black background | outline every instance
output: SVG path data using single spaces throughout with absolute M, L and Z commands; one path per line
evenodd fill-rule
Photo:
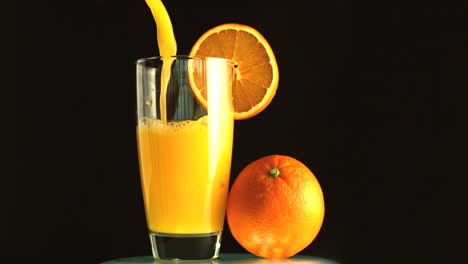
M 307 1 L 199 1 L 165 0 L 165 4 L 172 19 L 180 54 L 187 54 L 198 37 L 210 28 L 223 23 L 234 22 L 252 26 L 264 35 L 276 54 L 280 70 L 280 83 L 276 97 L 265 111 L 253 118 L 236 122 L 231 183 L 244 166 L 256 159 L 271 154 L 290 155 L 303 162 L 314 172 L 322 186 L 326 201 L 326 217 L 321 232 L 313 243 L 300 254 L 324 257 L 347 263 L 445 263 L 461 252 L 466 207 L 456 202 L 464 200 L 463 185 L 457 180 L 467 176 L 466 169 L 459 165 L 467 161 L 466 114 L 465 110 L 467 79 L 466 4 L 409 2 Z M 1 2 L 2 76 L 1 80 L 2 146 L 0 244 L 1 263 L 96 263 L 115 258 L 150 254 L 140 186 L 135 134 L 135 59 L 158 55 L 155 35 L 156 29 L 150 12 L 143 0 L 45 1 Z M 222 250 L 226 252 L 245 252 L 226 230 Z

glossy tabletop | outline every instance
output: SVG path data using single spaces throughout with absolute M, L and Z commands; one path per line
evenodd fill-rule
M 338 262 L 318 257 L 300 255 L 296 255 L 292 257 L 283 259 L 271 259 L 261 258 L 251 254 L 229 253 L 220 254 L 219 258 L 215 260 L 189 261 L 176 261 L 160 260 L 156 260 L 151 257 L 134 257 L 111 260 L 101 263 L 102 264 L 158 264 L 162 263 L 167 264 L 179 263 L 184 264 L 245 264 L 249 263 L 260 264 L 329 264 L 339 264 Z

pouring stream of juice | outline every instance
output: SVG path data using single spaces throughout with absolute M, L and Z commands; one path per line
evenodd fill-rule
M 157 39 L 160 55 L 161 56 L 175 56 L 177 53 L 177 46 L 170 18 L 167 11 L 164 6 L 161 0 L 145 0 L 151 11 L 156 24 L 157 30 Z M 163 65 L 161 75 L 161 83 L 160 106 L 161 121 L 167 122 L 166 101 L 167 86 L 170 78 L 171 68 L 173 60 L 163 60 Z

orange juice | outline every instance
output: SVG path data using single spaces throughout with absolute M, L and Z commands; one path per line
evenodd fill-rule
M 157 38 L 160 55 L 166 57 L 161 59 L 163 63 L 161 67 L 159 105 L 160 119 L 146 116 L 139 120 L 137 129 L 140 164 L 140 169 L 148 228 L 151 232 L 173 234 L 204 234 L 216 232 L 220 232 L 223 228 L 229 180 L 232 148 L 233 130 L 232 94 L 228 82 L 232 80 L 226 67 L 221 67 L 223 63 L 214 61 L 206 63 L 206 71 L 211 72 L 210 79 L 206 81 L 208 96 L 215 99 L 208 102 L 208 115 L 197 120 L 173 121 L 168 121 L 166 96 L 171 75 L 171 67 L 176 59 L 168 57 L 176 55 L 177 47 L 170 18 L 161 0 L 145 0 L 150 8 L 157 26 Z
M 232 91 L 235 80 L 235 64 L 228 60 L 202 57 L 177 56 L 177 47 L 170 18 L 161 0 L 145 0 L 150 8 L 157 26 L 157 37 L 160 57 L 141 59 L 137 61 L 137 113 L 138 119 L 137 130 L 141 179 L 147 222 L 153 255 L 155 259 L 188 260 L 213 259 L 218 257 L 221 244 L 221 238 L 225 215 L 229 183 L 233 135 L 234 117 Z
M 138 140 L 142 181 L 148 227 L 152 232 L 178 234 L 199 234 L 217 232 L 222 230 L 224 220 L 231 161 L 233 127 L 233 122 L 226 122 L 217 128 L 225 132 L 221 135 L 207 126 L 208 118 L 205 116 L 196 121 L 169 122 L 153 119 L 146 119 L 141 121 L 138 126 Z

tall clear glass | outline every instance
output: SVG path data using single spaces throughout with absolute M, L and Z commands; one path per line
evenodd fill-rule
M 137 61 L 137 132 L 141 179 L 148 229 L 154 257 L 158 259 L 184 260 L 213 259 L 218 257 L 221 244 L 221 235 L 225 217 L 225 209 L 229 184 L 234 126 L 232 92 L 235 81 L 235 64 L 228 60 L 216 58 L 198 58 L 185 56 L 143 58 Z

